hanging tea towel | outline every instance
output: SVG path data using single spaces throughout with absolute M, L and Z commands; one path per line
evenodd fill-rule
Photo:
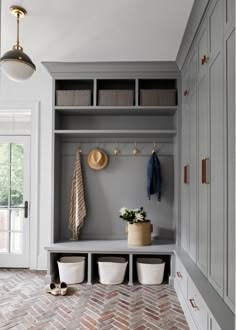
M 84 217 L 86 216 L 86 210 L 84 196 L 84 191 L 82 173 L 81 169 L 80 152 L 79 147 L 76 154 L 76 156 L 75 165 L 73 174 L 71 195 L 70 210 L 69 227 L 72 233 L 72 239 L 77 240 L 79 235 L 79 232 L 82 226 L 84 221 Z
M 148 172 L 147 190 L 148 196 L 150 200 L 150 195 L 157 194 L 157 198 L 159 202 L 161 199 L 161 169 L 159 160 L 157 155 L 156 152 L 153 152 L 151 157 L 148 162 Z

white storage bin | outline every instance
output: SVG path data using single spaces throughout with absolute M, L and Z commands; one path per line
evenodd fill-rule
M 57 261 L 58 265 L 59 272 L 60 282 L 65 282 L 68 284 L 75 284 L 80 283 L 84 281 L 85 265 L 85 257 L 81 256 L 69 256 L 67 257 L 63 257 L 61 258 Z
M 102 257 L 98 258 L 99 282 L 103 284 L 119 284 L 123 282 L 124 280 L 125 272 L 127 267 L 127 263 L 128 263 L 126 259 L 122 257 L 113 257 L 107 256 L 109 257 Z
M 165 264 L 162 259 L 156 258 L 138 258 L 137 261 L 137 267 L 138 281 L 142 284 L 152 285 L 161 284 L 163 280 Z

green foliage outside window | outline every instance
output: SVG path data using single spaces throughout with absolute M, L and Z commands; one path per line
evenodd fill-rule
M 23 162 L 24 152 L 23 145 L 19 144 L 9 144 L 0 144 L 0 206 L 4 207 L 8 207 L 9 197 L 10 197 L 11 206 L 18 206 L 23 204 Z

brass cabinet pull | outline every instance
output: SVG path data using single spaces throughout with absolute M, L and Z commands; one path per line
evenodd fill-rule
M 205 184 L 206 182 L 206 159 L 202 159 L 202 184 Z
M 201 60 L 201 64 L 203 65 L 208 63 L 209 59 L 209 56 L 208 58 L 205 54 Z
M 202 159 L 202 184 L 209 184 L 210 182 L 210 176 L 209 171 L 210 173 L 209 165 L 210 167 L 209 162 L 209 158 L 206 158 Z
M 197 309 L 198 309 L 198 307 L 195 303 L 194 299 L 189 299 L 190 303 L 192 307 L 192 308 Z
M 182 274 L 179 272 L 177 272 L 177 277 L 182 278 Z
M 185 165 L 184 168 L 184 184 L 188 184 L 189 182 L 189 172 L 188 174 L 189 170 L 189 165 Z

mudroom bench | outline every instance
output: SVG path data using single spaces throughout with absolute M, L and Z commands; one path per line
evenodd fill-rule
M 97 270 L 97 258 L 101 256 L 115 255 L 118 256 L 125 256 L 128 262 L 127 273 L 126 278 L 128 285 L 133 285 L 136 280 L 136 276 L 135 267 L 137 258 L 143 256 L 157 256 L 161 258 L 165 261 L 166 265 L 165 267 L 164 282 L 167 283 L 173 284 L 174 276 L 174 258 L 173 260 L 174 250 L 176 245 L 166 241 L 154 241 L 150 246 L 131 246 L 127 244 L 127 240 L 85 240 L 83 241 L 75 241 L 56 243 L 50 245 L 45 248 L 47 251 L 47 260 L 48 266 L 47 281 L 52 281 L 58 277 L 58 273 L 57 260 L 63 256 L 69 256 L 76 255 L 85 256 L 85 281 L 91 285 L 96 280 Z

